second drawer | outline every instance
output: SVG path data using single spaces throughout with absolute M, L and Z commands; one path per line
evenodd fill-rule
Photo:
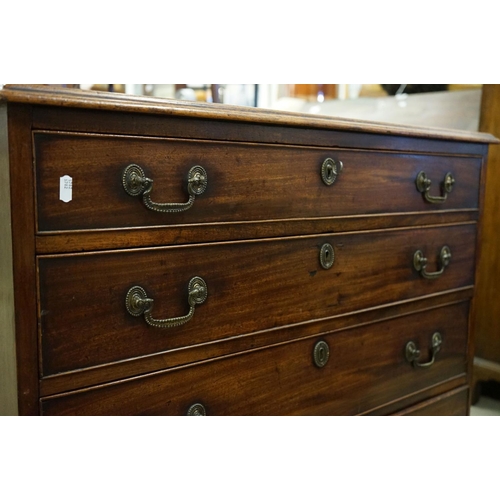
M 40 297 L 40 329 L 42 352 L 42 372 L 44 376 L 203 343 L 235 336 L 329 317 L 472 285 L 474 264 L 475 224 L 413 230 L 397 230 L 339 234 L 233 243 L 158 248 L 146 250 L 107 252 L 38 258 Z M 177 326 L 164 328 L 165 320 L 172 320 Z

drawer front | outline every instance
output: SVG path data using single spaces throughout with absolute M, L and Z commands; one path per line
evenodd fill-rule
M 352 329 L 316 338 L 311 338 L 184 368 L 42 400 L 42 413 L 49 415 L 79 414 L 92 415 L 106 414 L 119 415 L 185 415 L 193 404 L 201 404 L 208 415 L 350 415 L 362 413 L 465 372 L 469 304 L 465 302 Z M 427 363 L 433 358 L 430 347 L 432 335 L 439 331 L 442 339 L 441 349 L 435 355 L 433 364 L 427 368 L 415 367 L 407 361 L 405 353 L 406 344 L 412 340 L 421 350 L 420 362 Z M 328 358 L 323 344 L 322 367 L 315 364 L 314 351 L 318 349 L 318 342 L 324 342 L 328 347 Z
M 426 401 L 406 409 L 396 414 L 402 416 L 467 416 L 469 412 L 468 391 L 468 387 L 462 387 Z
M 145 250 L 82 254 L 63 257 L 39 257 L 40 315 L 43 376 L 240 335 L 323 318 L 472 285 L 474 267 L 475 223 L 414 230 L 408 229 L 325 235 L 309 237 L 158 248 Z M 202 304 L 193 303 L 194 314 L 180 326 L 165 328 L 146 324 L 144 312 L 134 310 L 138 296 L 128 292 L 140 286 L 144 292 L 142 299 L 153 299 L 152 320 L 186 317 L 189 313 L 189 284 L 194 277 L 203 278 L 208 295 Z M 418 249 L 428 261 L 426 269 L 429 273 L 443 273 L 435 279 L 426 279 L 414 268 L 414 255 Z M 320 256 L 325 244 L 330 244 L 334 255 L 333 265 L 327 270 L 322 267 Z M 453 255 L 445 268 L 440 263 L 440 250 L 447 245 Z M 129 293 L 129 307 L 138 317 L 129 313 L 125 303 Z
M 61 230 L 136 227 L 165 225 L 314 218 L 361 214 L 375 214 L 430 211 L 448 209 L 478 209 L 480 159 L 346 150 L 233 143 L 66 134 L 36 133 L 34 137 L 36 158 L 38 225 L 39 232 Z M 165 208 L 146 208 L 142 193 L 131 197 L 123 187 L 124 170 L 131 164 L 140 166 L 145 177 L 154 180 L 148 199 L 155 204 L 188 203 L 188 175 L 191 167 L 202 166 L 206 172 L 206 190 L 200 194 L 200 181 L 191 184 L 195 197 L 189 208 L 174 213 L 157 211 Z M 421 170 L 431 182 L 428 194 L 440 198 L 443 193 L 440 185 L 449 171 L 456 181 L 444 203 L 429 203 L 417 189 L 416 180 Z M 322 179 L 322 166 L 327 158 L 342 162 L 343 167 L 332 184 L 328 186 Z M 60 188 L 65 176 L 71 177 L 72 187 Z M 334 176 L 325 166 L 325 173 L 328 183 Z

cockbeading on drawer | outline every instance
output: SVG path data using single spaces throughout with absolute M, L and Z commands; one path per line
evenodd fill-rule
M 104 135 L 40 133 L 34 135 L 35 157 L 37 176 L 38 229 L 40 233 L 59 231 L 187 225 L 210 223 L 233 223 L 312 219 L 365 214 L 392 214 L 457 210 L 478 210 L 481 159 L 458 156 L 427 155 L 255 144 L 108 136 Z M 72 179 L 72 200 L 60 199 L 60 181 L 66 176 Z M 453 179 L 452 190 L 446 181 L 451 174 Z
M 405 407 L 404 397 L 419 392 L 436 385 L 465 375 L 467 342 L 468 302 L 434 309 L 417 317 L 411 315 L 350 330 L 285 344 L 179 369 L 96 388 L 42 399 L 43 412 L 48 415 L 85 414 L 93 415 L 113 413 L 119 415 L 135 414 L 158 415 L 354 415 L 395 402 L 392 406 L 393 410 Z M 427 368 L 416 368 L 405 358 L 405 344 L 412 339 L 423 346 L 428 345 L 435 330 L 442 335 L 442 346 L 434 364 Z M 328 346 L 329 354 L 320 365 L 314 361 L 318 342 Z M 429 353 L 423 351 L 423 357 L 430 357 Z
M 58 373 L 186 347 L 240 335 L 308 322 L 391 303 L 473 286 L 476 224 L 465 224 L 412 229 L 390 230 L 199 245 L 166 247 L 132 251 L 84 253 L 67 256 L 39 257 L 38 262 L 40 283 L 42 367 L 44 376 Z M 195 275 L 203 278 L 206 298 L 188 318 L 188 285 Z M 428 259 L 425 269 L 440 275 L 429 280 L 415 267 L 414 254 L 422 250 Z M 147 320 L 147 316 L 157 318 L 187 318 L 182 324 L 166 329 Z M 130 290 L 143 289 L 141 309 L 131 315 Z M 452 251 L 447 267 L 440 272 L 440 251 L 444 245 Z M 331 266 L 324 266 L 322 251 L 325 245 L 331 245 Z

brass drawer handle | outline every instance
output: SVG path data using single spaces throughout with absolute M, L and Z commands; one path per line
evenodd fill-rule
M 450 250 L 447 246 L 443 246 L 441 250 L 439 258 L 440 268 L 437 272 L 427 272 L 426 269 L 427 263 L 427 259 L 421 250 L 417 250 L 414 255 L 413 262 L 414 268 L 419 272 L 421 276 L 427 279 L 435 279 L 442 275 L 445 269 L 449 264 L 451 260 L 451 254 Z
M 321 177 L 323 182 L 328 186 L 332 185 L 336 180 L 338 176 L 343 169 L 343 164 L 341 161 L 332 159 L 333 158 L 327 158 L 323 163 L 321 167 Z
M 134 316 L 140 316 L 142 313 L 147 324 L 154 327 L 165 328 L 180 326 L 188 322 L 193 318 L 195 310 L 195 306 L 201 304 L 206 300 L 208 294 L 206 282 L 201 277 L 195 277 L 190 280 L 188 287 L 188 296 L 189 312 L 184 316 L 165 319 L 157 319 L 153 318 L 151 313 L 154 300 L 148 297 L 144 289 L 139 286 L 134 286 L 130 288 L 126 296 L 126 307 L 128 312 Z
M 191 405 L 187 412 L 187 416 L 205 416 L 207 415 L 205 407 L 200 403 L 196 403 L 192 405 Z
M 167 213 L 173 213 L 186 211 L 193 205 L 196 195 L 202 194 L 206 189 L 208 180 L 206 170 L 200 166 L 194 166 L 189 170 L 187 187 L 189 198 L 186 203 L 158 203 L 151 200 L 151 192 L 153 188 L 153 180 L 146 177 L 142 168 L 135 164 L 131 164 L 125 168 L 122 178 L 122 183 L 125 190 L 130 196 L 138 196 L 142 194 L 142 200 L 144 205 L 149 209 L 153 211 Z
M 429 179 L 424 171 L 422 171 L 417 175 L 416 182 L 416 186 L 418 191 L 424 195 L 425 200 L 429 202 L 434 204 L 443 203 L 446 201 L 448 194 L 452 191 L 455 180 L 451 173 L 447 173 L 444 178 L 442 185 L 442 196 L 433 196 L 429 194 L 430 189 L 432 181 Z
M 431 354 L 432 356 L 430 361 L 426 363 L 419 363 L 418 360 L 421 354 L 419 349 L 417 349 L 416 345 L 413 341 L 407 342 L 405 349 L 406 360 L 413 365 L 414 368 L 425 368 L 429 367 L 435 363 L 437 353 L 440 351 L 442 343 L 442 337 L 439 332 L 435 332 L 432 337 L 431 344 Z

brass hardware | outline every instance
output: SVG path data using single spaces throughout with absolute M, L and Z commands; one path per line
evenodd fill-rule
M 126 296 L 126 308 L 130 315 L 137 316 L 143 315 L 147 324 L 154 327 L 165 328 L 180 326 L 186 323 L 193 318 L 195 310 L 195 306 L 201 304 L 206 300 L 208 294 L 206 282 L 201 277 L 195 277 L 190 280 L 188 287 L 188 298 L 189 310 L 188 314 L 184 316 L 165 319 L 157 319 L 153 318 L 151 313 L 154 300 L 148 297 L 144 289 L 139 286 L 134 286 L 130 288 Z
M 131 164 L 125 168 L 122 178 L 122 183 L 125 190 L 130 196 L 138 196 L 142 194 L 142 202 L 149 210 L 165 213 L 181 212 L 189 209 L 193 205 L 196 195 L 202 194 L 206 189 L 208 180 L 206 170 L 200 166 L 194 166 L 189 170 L 187 187 L 189 198 L 186 203 L 158 203 L 151 200 L 151 192 L 153 188 L 153 180 L 146 177 L 142 168 L 135 164 Z
M 333 158 L 327 158 L 323 163 L 321 167 L 321 177 L 324 183 L 329 186 L 333 184 L 336 180 L 338 176 L 343 169 L 343 164 L 341 161 L 332 159 Z
M 328 344 L 324 341 L 320 341 L 315 344 L 313 352 L 313 359 L 316 366 L 320 368 L 324 367 L 327 363 L 329 358 L 329 348 Z
M 207 416 L 205 407 L 201 404 L 200 403 L 196 403 L 192 405 L 191 405 L 187 412 L 187 416 Z
M 430 189 L 432 181 L 429 179 L 424 171 L 422 171 L 417 175 L 416 182 L 416 186 L 418 191 L 423 194 L 425 199 L 429 202 L 434 204 L 443 203 L 446 201 L 448 194 L 452 191 L 455 180 L 452 174 L 448 172 L 445 176 L 442 185 L 442 196 L 433 196 L 429 194 Z
M 451 260 L 451 254 L 450 250 L 447 246 L 443 246 L 440 253 L 439 259 L 440 269 L 435 272 L 427 272 L 426 269 L 427 263 L 428 261 L 421 250 L 417 250 L 414 255 L 413 260 L 413 264 L 415 269 L 419 272 L 421 276 L 427 279 L 434 279 L 442 275 L 445 269 L 449 264 Z
M 419 363 L 418 360 L 421 354 L 419 349 L 417 349 L 416 345 L 413 341 L 407 342 L 405 349 L 406 360 L 413 365 L 414 368 L 426 368 L 431 366 L 435 361 L 437 353 L 440 351 L 442 343 L 442 337 L 439 332 L 435 332 L 432 337 L 431 342 L 431 354 L 432 356 L 430 361 L 426 363 Z
M 320 250 L 320 260 L 321 266 L 325 269 L 329 269 L 333 266 L 335 256 L 333 246 L 327 243 L 323 245 L 322 246 Z

